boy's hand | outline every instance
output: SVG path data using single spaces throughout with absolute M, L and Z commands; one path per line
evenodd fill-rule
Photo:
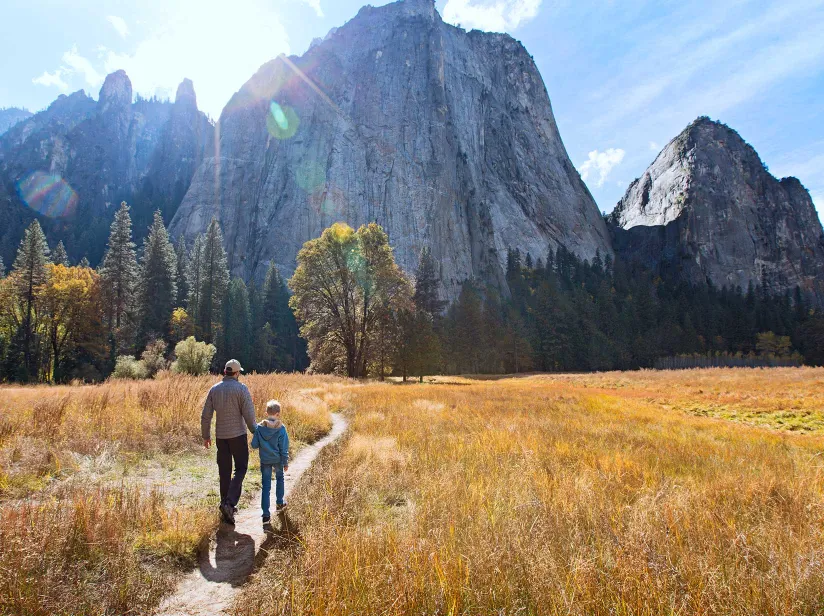
M 286 465 L 284 467 L 284 472 L 288 471 L 289 467 L 290 466 Z
M 209 449 L 211 445 L 211 440 L 209 439 L 203 441 L 204 447 L 207 449 Z

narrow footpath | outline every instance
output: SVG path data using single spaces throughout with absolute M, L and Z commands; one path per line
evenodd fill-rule
M 260 497 L 259 491 L 254 497 L 250 506 L 237 512 L 235 528 L 223 523 L 210 543 L 209 550 L 200 555 L 198 568 L 184 577 L 180 582 L 175 593 L 168 597 L 155 612 L 156 616 L 200 616 L 225 614 L 243 584 L 254 570 L 256 557 L 267 536 L 262 527 L 261 515 L 259 507 Z M 303 448 L 289 464 L 289 471 L 285 473 L 285 490 L 287 498 L 323 448 L 337 440 L 345 432 L 348 422 L 342 414 L 332 413 L 333 426 L 329 433 L 319 441 Z M 273 515 L 272 523 L 275 528 L 286 520 Z

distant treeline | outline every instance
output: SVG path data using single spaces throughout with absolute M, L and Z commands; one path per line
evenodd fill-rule
M 599 253 L 591 262 L 583 261 L 562 247 L 533 262 L 532 255 L 509 251 L 506 276 L 512 296 L 505 298 L 493 290 L 469 282 L 464 284 L 458 300 L 451 306 L 437 328 L 442 342 L 444 371 L 452 373 L 543 371 L 594 371 L 694 365 L 793 365 L 803 361 L 824 364 L 824 318 L 806 302 L 800 290 L 776 297 L 769 294 L 765 287 L 752 285 L 746 290 L 687 285 L 662 278 L 642 266 L 604 258 Z M 693 356 L 693 360 L 673 359 L 685 355 Z
M 8 276 L 0 259 L 0 381 L 63 382 L 75 379 L 94 381 L 107 377 L 118 365 L 129 374 L 151 375 L 171 365 L 176 344 L 191 337 L 208 343 L 203 346 L 213 370 L 231 357 L 241 358 L 245 369 L 263 372 L 303 370 L 308 366 L 305 343 L 299 336 L 297 323 L 288 305 L 289 296 L 284 282 L 274 265 L 269 268 L 263 285 L 246 284 L 242 279 L 230 277 L 220 229 L 216 221 L 188 247 L 182 240 L 174 248 L 158 210 L 139 252 L 134 245 L 129 207 L 123 202 L 112 223 L 106 253 L 98 269 L 92 269 L 86 259 L 73 266 L 61 241 L 52 251 L 36 219 L 26 231 Z M 184 347 L 201 352 L 193 341 Z
M 352 376 L 417 376 L 439 373 L 513 373 L 531 371 L 598 371 L 619 369 L 824 364 L 824 317 L 806 302 L 801 290 L 772 297 L 761 284 L 744 290 L 688 285 L 665 279 L 642 267 L 599 255 L 588 263 L 561 247 L 534 261 L 532 255 L 510 249 L 506 263 L 507 295 L 471 280 L 464 283 L 456 300 L 447 307 L 433 256 L 425 250 L 411 279 L 397 268 L 386 233 L 375 223 L 356 230 L 335 224 L 301 250 L 290 294 L 276 267 L 271 264 L 262 286 L 230 277 L 219 224 L 215 220 L 192 245 L 172 244 L 158 211 L 139 252 L 134 245 L 129 208 L 124 202 L 113 220 L 104 260 L 96 271 L 85 261 L 72 266 L 61 242 L 51 251 L 36 220 L 27 230 L 8 276 L 0 260 L 0 381 L 55 382 L 104 379 L 118 366 L 123 375 L 151 375 L 176 361 L 216 369 L 231 356 L 240 360 L 246 369 L 263 372 L 305 370 L 333 371 Z M 196 361 L 172 350 L 182 341 Z M 190 337 L 206 343 L 201 349 Z

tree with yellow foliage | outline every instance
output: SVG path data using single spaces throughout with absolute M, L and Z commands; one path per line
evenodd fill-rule
M 48 264 L 47 269 L 47 279 L 39 295 L 49 347 L 49 358 L 47 370 L 48 380 L 58 382 L 65 379 L 74 353 L 80 350 L 91 359 L 100 359 L 105 353 L 105 340 L 102 327 L 103 307 L 99 274 L 90 268 L 80 267 L 67 267 L 61 264 Z

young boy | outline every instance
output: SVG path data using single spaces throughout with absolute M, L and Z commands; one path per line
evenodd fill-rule
M 262 478 L 262 490 L 261 503 L 264 525 L 268 525 L 271 519 L 270 512 L 270 494 L 273 469 L 276 477 L 276 503 L 278 513 L 286 508 L 284 501 L 284 471 L 288 470 L 289 437 L 286 429 L 281 420 L 281 404 L 275 400 L 270 400 L 267 404 L 267 418 L 257 425 L 251 444 L 252 449 L 259 449 Z

